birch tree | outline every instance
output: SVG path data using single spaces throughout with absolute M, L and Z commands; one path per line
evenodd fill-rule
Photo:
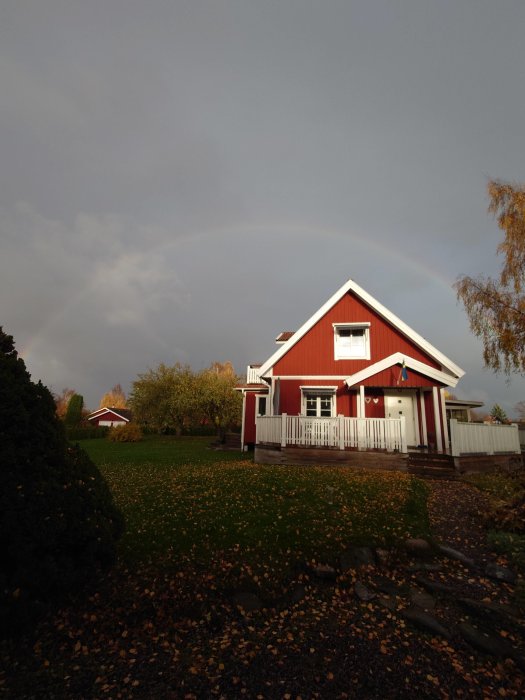
M 476 277 L 460 276 L 455 284 L 458 299 L 462 301 L 469 319 L 471 331 L 483 342 L 483 358 L 486 366 L 496 372 L 502 371 L 508 375 L 514 372 L 525 374 L 525 186 L 493 180 L 488 183 L 489 206 L 488 210 L 496 219 L 499 227 L 504 233 L 504 240 L 497 246 L 497 253 L 503 256 L 503 263 L 500 275 L 495 279 L 481 275 Z

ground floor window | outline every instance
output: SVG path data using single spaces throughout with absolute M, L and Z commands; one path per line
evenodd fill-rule
M 314 388 L 302 387 L 302 414 L 311 417 L 330 417 L 335 415 L 335 388 Z
M 256 395 L 256 415 L 261 416 L 267 416 L 267 397 L 260 395 Z

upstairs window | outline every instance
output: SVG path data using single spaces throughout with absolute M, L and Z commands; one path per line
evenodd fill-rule
M 345 359 L 370 359 L 370 323 L 351 323 L 349 324 L 334 324 L 334 356 L 336 360 Z

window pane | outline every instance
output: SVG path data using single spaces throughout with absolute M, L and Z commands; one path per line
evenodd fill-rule
M 352 334 L 351 339 L 351 347 L 354 354 L 358 355 L 364 354 L 365 344 L 365 338 L 364 333 L 361 329 L 360 331 L 356 331 Z
M 327 396 L 320 396 L 320 415 L 323 417 L 331 417 L 331 406 L 332 404 L 331 397 Z
M 305 395 L 305 403 L 306 415 L 310 417 L 332 417 L 332 394 L 325 392 L 319 393 L 311 393 Z
M 306 402 L 306 416 L 317 416 L 317 401 L 315 396 L 311 395 L 307 395 Z

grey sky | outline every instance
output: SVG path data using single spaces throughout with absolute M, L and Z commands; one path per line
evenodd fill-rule
M 0 17 L 0 324 L 12 335 L 33 376 L 57 391 L 67 386 L 83 394 L 88 407 L 96 408 L 103 393 L 119 382 L 127 391 L 138 374 L 159 363 L 188 362 L 197 370 L 216 360 L 232 360 L 238 372 L 272 354 L 276 333 L 297 328 L 350 277 L 467 371 L 455 392 L 460 396 L 500 404 L 513 416 L 515 402 L 525 399 L 525 379 L 514 376 L 510 384 L 482 368 L 481 349 L 450 286 L 460 273 L 498 273 L 500 263 L 495 253 L 501 234 L 487 212 L 486 185 L 488 177 L 525 182 L 525 4 L 520 0 L 471 0 L 263 1 L 3 0 Z

